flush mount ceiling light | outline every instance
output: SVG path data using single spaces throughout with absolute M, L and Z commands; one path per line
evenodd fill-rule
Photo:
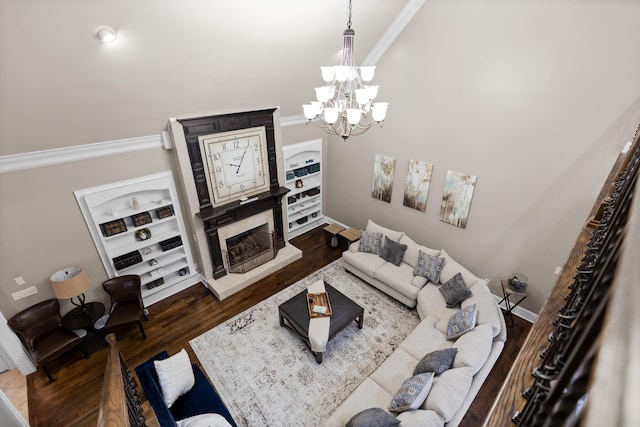
M 95 28 L 94 32 L 94 36 L 98 39 L 104 43 L 111 43 L 117 39 L 117 33 L 115 29 L 109 26 L 102 25 Z
M 316 124 L 329 134 L 340 135 L 345 141 L 351 136 L 360 135 L 376 124 L 381 125 L 386 115 L 388 103 L 380 102 L 373 103 L 378 91 L 378 86 L 368 85 L 374 75 L 375 66 L 356 67 L 353 48 L 355 31 L 351 29 L 351 0 L 349 0 L 349 9 L 347 27 L 343 34 L 343 52 L 341 65 L 330 67 L 321 67 L 322 75 L 325 85 L 315 89 L 317 100 L 303 106 L 304 114 L 308 121 Z M 372 119 L 367 118 L 370 111 Z

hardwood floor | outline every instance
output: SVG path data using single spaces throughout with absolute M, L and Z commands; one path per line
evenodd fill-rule
M 126 330 L 118 335 L 118 343 L 121 353 L 132 373 L 136 366 L 165 349 L 171 354 L 186 348 L 192 361 L 198 361 L 188 342 L 192 339 L 299 280 L 340 257 L 340 251 L 326 248 L 321 226 L 290 242 L 303 251 L 303 258 L 221 302 L 204 286 L 194 286 L 149 307 L 149 319 L 145 324 L 147 339 L 143 340 L 137 327 Z M 29 416 L 30 426 L 35 427 L 80 426 L 96 426 L 107 350 L 99 350 L 87 359 L 79 352 L 72 352 L 51 363 L 49 368 L 56 381 L 51 383 L 40 369 L 27 377 Z M 478 426 L 489 411 L 530 327 L 530 323 L 516 317 L 516 328 L 509 328 L 506 347 L 463 421 L 461 426 Z M 157 425 L 143 392 L 139 390 L 149 426 Z

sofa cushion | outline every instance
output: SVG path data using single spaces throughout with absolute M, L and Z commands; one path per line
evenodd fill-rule
M 426 278 L 433 283 L 438 283 L 439 281 L 441 270 L 444 264 L 445 259 L 442 257 L 429 255 L 429 254 L 420 250 L 419 251 L 418 261 L 413 272 L 415 276 L 421 276 Z
M 381 253 L 383 237 L 382 233 L 376 232 L 361 231 L 359 243 L 359 251 L 364 252 L 371 253 L 379 255 Z
M 444 299 L 444 297 L 440 291 L 441 285 L 437 285 L 432 283 L 427 283 L 420 291 L 417 298 L 418 312 L 422 314 L 423 319 L 427 315 L 433 316 L 439 319 L 444 319 L 445 321 L 443 327 L 438 327 L 445 335 L 446 333 L 447 323 L 449 318 L 458 311 L 458 308 L 448 308 Z
M 501 313 L 494 296 L 489 289 L 485 280 L 482 280 L 475 284 L 472 291 L 473 295 L 461 303 L 462 308 L 475 304 L 477 307 L 477 317 L 476 321 L 477 325 L 490 324 L 492 327 L 494 338 L 500 334 L 502 327 L 502 313 Z
M 477 305 L 472 305 L 463 309 L 462 309 L 457 313 L 452 316 L 449 320 L 447 330 L 447 339 L 451 340 L 461 336 L 466 333 L 474 329 L 476 325 L 477 309 Z
M 195 382 L 193 371 L 189 357 L 184 347 L 182 350 L 174 355 L 163 360 L 155 360 L 154 364 L 165 403 L 169 408 L 173 405 L 177 398 L 191 390 Z
M 457 272 L 457 274 L 441 286 L 440 290 L 446 302 L 447 307 L 453 307 L 459 304 L 466 299 L 470 297 L 472 293 L 467 286 L 461 274 Z
M 384 264 L 377 268 L 372 276 L 400 293 L 414 300 L 416 299 L 420 288 L 413 286 L 413 269 L 407 264 L 401 263 L 400 266 L 396 266 L 379 258 Z
M 402 232 L 392 230 L 381 226 L 369 219 L 366 227 L 366 231 L 373 232 L 379 232 L 388 237 L 393 241 L 398 242 L 401 238 L 404 233 Z
M 431 388 L 431 386 L 434 376 L 434 372 L 428 372 L 415 375 L 405 380 L 397 393 L 392 400 L 389 406 L 389 410 L 393 412 L 401 412 L 418 409 L 424 402 Z
M 418 289 L 422 289 L 428 282 L 428 279 L 424 277 L 420 276 L 414 276 L 411 281 L 412 286 Z
M 392 240 L 385 236 L 384 245 L 380 254 L 380 257 L 396 266 L 400 265 L 402 261 L 402 258 L 407 247 L 406 245 L 396 242 Z
M 445 258 L 445 263 L 441 271 L 440 276 L 440 283 L 445 283 L 453 277 L 457 273 L 461 273 L 462 277 L 469 288 L 472 288 L 475 284 L 480 279 L 464 267 L 457 262 L 443 249 L 440 252 L 440 256 Z
M 197 415 L 181 420 L 176 421 L 177 427 L 231 427 L 231 425 L 223 416 L 219 414 L 208 413 L 206 414 L 201 414 Z
M 406 411 L 399 414 L 397 418 L 401 421 L 401 427 L 444 427 L 444 421 L 438 413 L 432 410 L 424 410 L 420 409 L 413 411 Z
M 370 378 L 388 392 L 392 395 L 396 393 L 404 381 L 409 377 L 413 375 L 413 371 L 418 361 L 417 359 L 408 353 L 402 348 L 398 348 L 387 357 L 377 369 L 370 374 Z
M 435 317 L 428 316 L 418 324 L 401 343 L 400 347 L 414 358 L 416 363 L 427 353 L 444 348 L 448 348 L 452 346 L 452 342 L 446 340 L 445 334 L 433 327 L 437 320 Z M 415 363 L 409 372 L 410 375 L 415 365 Z
M 346 427 L 390 427 L 397 426 L 401 423 L 398 419 L 383 409 L 379 408 L 368 408 L 355 415 L 346 423 Z
M 462 404 L 471 386 L 473 375 L 470 368 L 463 367 L 447 370 L 441 375 L 434 378 L 431 390 L 421 408 L 432 410 L 436 412 L 444 419 L 445 423 L 451 420 Z
M 478 326 L 473 330 L 463 335 L 456 340 L 453 345 L 458 350 L 453 363 L 453 368 L 466 367 L 471 369 L 472 375 L 474 375 L 482 368 L 489 356 L 492 348 L 493 338 L 491 325 L 486 324 Z
M 368 408 L 375 407 L 386 408 L 393 397 L 393 395 L 389 393 L 368 377 L 336 408 L 324 425 L 328 427 L 342 427 L 356 414 Z
M 403 262 L 404 262 L 415 268 L 417 264 L 418 260 L 419 252 L 421 251 L 428 254 L 432 256 L 437 256 L 440 254 L 440 250 L 431 249 L 424 246 L 418 244 L 405 234 L 404 233 L 399 242 L 400 243 L 407 245 L 407 249 L 404 254 L 403 258 Z
M 420 373 L 429 372 L 434 372 L 435 375 L 440 375 L 451 367 L 457 352 L 457 348 L 453 347 L 447 349 L 437 350 L 426 354 L 418 363 L 414 369 L 413 375 Z
M 378 268 L 387 263 L 387 262 L 374 253 L 344 251 L 342 256 L 346 262 L 345 264 L 349 264 L 368 275 L 373 277 Z

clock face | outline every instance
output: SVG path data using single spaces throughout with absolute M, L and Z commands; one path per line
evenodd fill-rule
M 202 152 L 208 167 L 207 180 L 213 206 L 222 204 L 268 190 L 269 180 L 267 176 L 266 138 L 264 128 L 242 129 L 244 130 L 216 134 L 199 137 Z

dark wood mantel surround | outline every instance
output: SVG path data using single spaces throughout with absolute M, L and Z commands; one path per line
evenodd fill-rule
M 203 221 L 213 266 L 213 278 L 217 279 L 227 274 L 223 261 L 223 256 L 218 236 L 218 229 L 223 226 L 267 210 L 272 210 L 276 235 L 276 245 L 279 250 L 285 246 L 284 231 L 284 226 L 282 218 L 282 197 L 290 190 L 279 185 L 278 179 L 275 137 L 273 115 L 275 109 L 262 110 L 179 120 L 184 130 L 185 138 L 199 202 L 199 212 L 198 217 Z M 269 172 L 269 191 L 252 196 L 249 202 L 243 204 L 239 201 L 234 201 L 225 205 L 213 207 L 208 190 L 206 176 L 207 170 L 206 165 L 202 158 L 198 137 L 223 132 L 238 130 L 264 126 L 266 131 L 268 164 Z

